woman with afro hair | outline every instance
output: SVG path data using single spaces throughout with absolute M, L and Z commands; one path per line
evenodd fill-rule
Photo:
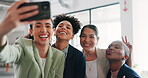
M 81 25 L 77 18 L 76 18 L 72 16 L 68 16 L 63 14 L 61 15 L 56 16 L 54 20 L 53 19 L 55 31 L 56 41 L 54 45 L 53 43 L 53 47 L 54 47 L 60 50 L 65 53 L 65 57 L 66 57 L 65 61 L 65 65 L 63 78 L 85 78 L 85 70 L 86 66 L 85 57 L 83 53 L 69 44 L 69 41 L 74 38 L 74 36 L 79 30 Z

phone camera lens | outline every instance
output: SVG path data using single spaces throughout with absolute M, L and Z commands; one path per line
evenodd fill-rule
M 48 9 L 48 6 L 44 6 L 43 9 L 46 10 Z

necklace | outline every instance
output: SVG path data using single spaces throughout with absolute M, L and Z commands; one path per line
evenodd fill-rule
M 94 63 L 90 63 L 89 65 L 88 63 L 88 71 L 91 71 L 92 69 L 92 64 Z
M 86 62 L 87 70 L 91 72 L 92 71 L 96 69 L 97 67 L 97 59 L 96 59 L 92 61 L 88 61 Z

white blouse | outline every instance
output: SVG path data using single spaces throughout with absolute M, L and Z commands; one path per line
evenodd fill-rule
M 46 58 L 41 58 L 42 66 L 43 71 L 44 70 L 46 61 Z
M 98 78 L 97 73 L 98 75 L 97 70 L 98 70 L 97 65 L 97 59 L 96 59 L 92 61 L 86 61 L 86 71 L 87 75 L 86 73 L 86 78 Z

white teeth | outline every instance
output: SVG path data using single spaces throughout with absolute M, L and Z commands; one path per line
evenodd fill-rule
M 39 37 L 44 38 L 48 37 L 48 35 L 47 35 L 43 35 Z
M 90 44 L 83 44 L 86 46 L 90 46 Z
M 61 33 L 66 35 L 66 33 L 64 32 L 59 32 Z

